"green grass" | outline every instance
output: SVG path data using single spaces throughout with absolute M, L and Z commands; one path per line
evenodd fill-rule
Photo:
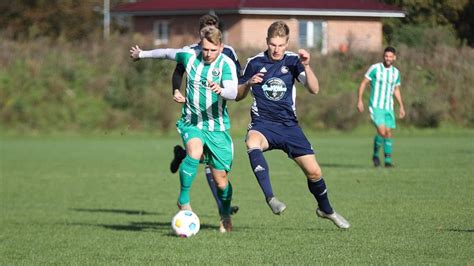
M 369 135 L 324 134 L 311 137 L 328 186 L 332 205 L 351 222 L 352 226 L 348 231 L 339 230 L 329 222 L 315 217 L 315 200 L 307 189 L 303 174 L 283 153 L 276 151 L 267 153 L 275 193 L 288 207 L 283 216 L 274 216 L 267 206 L 248 164 L 242 137 L 234 137 L 236 153 L 232 175 L 234 190 L 234 203 L 242 208 L 233 218 L 234 232 L 225 235 L 218 232 L 218 213 L 201 169 L 191 192 L 193 208 L 200 217 L 202 225 L 198 235 L 189 239 L 180 239 L 170 233 L 170 220 L 177 210 L 176 205 L 179 182 L 177 176 L 169 173 L 168 166 L 173 145 L 178 141 L 178 137 L 122 136 L 82 137 L 3 137 L 0 143 L 1 174 L 0 193 L 0 265 L 21 264 L 288 264 L 443 264 L 472 265 L 474 261 L 474 197 L 473 166 L 474 152 L 473 133 L 440 136 L 419 134 L 395 136 L 395 169 L 375 169 L 370 165 L 371 139 Z

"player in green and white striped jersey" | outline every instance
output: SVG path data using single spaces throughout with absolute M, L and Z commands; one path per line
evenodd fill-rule
M 357 107 L 360 113 L 364 111 L 363 94 L 366 86 L 369 82 L 371 86 L 369 105 L 369 109 L 372 120 L 377 129 L 377 133 L 374 138 L 374 149 L 372 159 L 375 167 L 380 166 L 379 150 L 383 144 L 385 157 L 384 162 L 386 167 L 393 167 L 392 156 L 392 148 L 393 144 L 392 137 L 392 131 L 396 126 L 394 111 L 393 95 L 399 103 L 399 117 L 402 118 L 405 116 L 405 112 L 400 89 L 400 71 L 392 65 L 396 58 L 396 50 L 392 47 L 387 47 L 384 51 L 383 57 L 384 61 L 371 66 L 366 73 L 364 78 L 359 87 L 358 92 L 358 102 Z
M 181 209 L 191 209 L 189 191 L 198 169 L 199 161 L 202 155 L 210 166 L 218 191 L 218 195 L 222 203 L 220 232 L 227 232 L 232 230 L 232 225 L 230 217 L 230 210 L 232 194 L 232 187 L 226 174 L 231 170 L 233 155 L 233 145 L 231 137 L 228 131 L 230 127 L 230 122 L 226 104 L 226 100 L 235 100 L 237 93 L 237 73 L 235 64 L 230 58 L 221 53 L 223 49 L 222 34 L 216 27 L 208 26 L 200 30 L 201 44 L 201 49 L 157 49 L 149 51 L 143 51 L 137 46 L 130 49 L 132 59 L 147 58 L 161 58 L 174 60 L 184 65 L 187 73 L 186 100 L 183 106 L 181 119 L 177 120 L 177 126 L 185 146 L 187 154 L 180 167 L 179 171 L 181 186 L 177 206 Z

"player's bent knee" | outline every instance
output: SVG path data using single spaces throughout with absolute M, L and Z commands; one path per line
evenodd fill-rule
M 216 182 L 216 186 L 221 190 L 223 190 L 227 187 L 228 183 L 227 179 L 223 179 L 225 180 L 221 180 Z
M 322 172 L 320 168 L 318 166 L 318 168 L 313 170 L 309 172 L 308 171 L 307 177 L 309 180 L 314 182 L 320 180 L 322 176 Z
M 203 155 L 203 149 L 200 147 L 194 147 L 191 149 L 187 149 L 186 151 L 188 156 L 189 156 L 194 159 L 198 160 L 202 160 L 201 159 Z

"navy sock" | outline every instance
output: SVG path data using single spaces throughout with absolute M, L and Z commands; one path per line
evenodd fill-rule
M 328 214 L 330 214 L 334 212 L 330 204 L 327 193 L 327 189 L 324 181 L 322 177 L 318 181 L 314 182 L 313 182 L 308 179 L 307 181 L 309 190 L 314 196 L 318 203 L 319 209 Z
M 223 210 L 222 209 L 222 203 L 218 196 L 217 192 L 217 188 L 214 179 L 213 180 L 211 169 L 206 164 L 205 171 L 207 181 L 212 193 L 215 200 L 217 204 L 219 211 Z
M 261 149 L 253 149 L 248 151 L 249 158 L 252 169 L 263 192 L 265 196 L 266 200 L 273 197 L 273 193 L 271 184 L 270 179 L 268 165 L 264 157 Z

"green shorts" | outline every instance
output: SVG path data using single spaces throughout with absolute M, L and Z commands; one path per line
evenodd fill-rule
M 395 127 L 396 129 L 396 124 L 394 112 L 393 110 L 389 110 L 379 109 L 371 107 L 369 107 L 370 114 L 372 122 L 378 127 L 383 126 L 394 129 Z
M 176 124 L 184 145 L 190 140 L 194 138 L 199 138 L 203 144 L 203 148 L 204 162 L 217 170 L 225 170 L 226 172 L 230 172 L 233 159 L 233 144 L 232 139 L 228 131 L 212 131 L 202 130 L 193 125 L 186 124 L 180 119 Z

